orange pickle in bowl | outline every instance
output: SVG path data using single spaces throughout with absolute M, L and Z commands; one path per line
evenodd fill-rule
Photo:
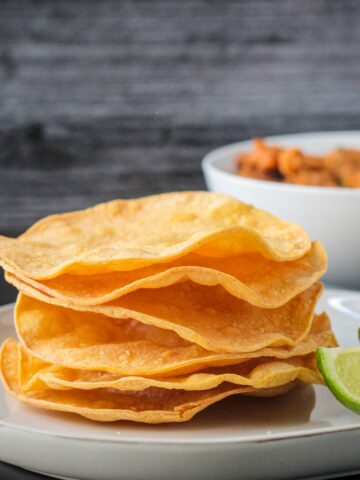
M 246 177 L 302 185 L 360 188 L 360 150 L 340 148 L 321 156 L 308 155 L 298 148 L 286 148 L 275 145 L 270 145 L 262 139 L 254 139 L 252 150 L 239 154 L 236 160 L 237 164 L 237 174 Z

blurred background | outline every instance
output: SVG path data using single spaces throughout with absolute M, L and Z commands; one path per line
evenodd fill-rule
M 87 0 L 35 1 L 2 0 L 0 13 L 0 233 L 15 237 L 37 219 L 49 213 L 81 208 L 117 197 L 132 197 L 172 190 L 205 189 L 200 166 L 202 156 L 216 146 L 255 136 L 317 130 L 358 129 L 360 117 L 360 2 L 353 0 L 246 0 L 163 0 L 95 1 Z M 15 292 L 0 281 L 0 304 L 14 300 Z

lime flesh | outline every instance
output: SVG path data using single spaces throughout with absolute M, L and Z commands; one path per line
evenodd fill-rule
M 342 404 L 356 413 L 360 415 L 360 347 L 340 347 L 336 348 L 319 348 L 316 353 L 317 363 L 318 367 L 322 374 L 327 385 L 334 395 Z

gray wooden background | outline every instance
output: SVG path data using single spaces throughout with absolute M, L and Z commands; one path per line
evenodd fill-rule
M 360 2 L 355 0 L 218 0 L 177 0 L 81 1 L 77 0 L 41 1 L 1 0 L 0 9 L 0 233 L 16 236 L 38 218 L 49 213 L 83 207 L 117 197 L 129 197 L 165 191 L 204 188 L 200 165 L 201 158 L 209 150 L 222 144 L 253 136 L 310 130 L 360 128 Z M 0 301 L 4 302 L 12 298 L 14 292 L 0 288 Z

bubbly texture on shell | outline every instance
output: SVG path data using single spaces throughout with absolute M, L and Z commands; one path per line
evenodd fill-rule
M 327 269 L 327 259 L 325 251 L 320 242 L 313 242 L 311 250 L 300 259 L 287 262 L 279 262 L 268 259 L 257 253 L 249 253 L 230 257 L 218 258 L 189 254 L 168 263 L 159 263 L 140 269 L 122 272 L 112 272 L 93 275 L 80 275 L 64 274 L 52 279 L 40 281 L 22 276 L 19 272 L 5 264 L 7 281 L 21 290 L 24 283 L 45 294 L 70 304 L 87 306 L 98 305 L 112 301 L 140 289 L 153 289 L 166 287 L 180 282 L 189 281 L 206 286 L 220 285 L 232 295 L 261 308 L 273 308 L 281 306 L 319 280 Z
M 300 357 L 294 357 L 282 360 L 266 357 L 255 358 L 234 366 L 215 367 L 191 374 L 171 377 L 159 377 L 155 378 L 139 376 L 123 376 L 106 372 L 71 369 L 43 362 L 29 353 L 19 343 L 18 347 L 19 361 L 19 384 L 22 392 L 47 389 L 62 390 L 78 389 L 83 390 L 93 390 L 101 388 L 110 388 L 122 391 L 141 391 L 151 387 L 173 390 L 206 390 L 218 387 L 225 382 L 236 385 L 257 388 L 273 388 L 297 380 L 307 383 L 322 383 L 322 376 L 317 372 L 315 357 L 313 353 Z M 17 343 L 14 339 L 8 339 L 7 342 Z
M 39 408 L 78 414 L 92 420 L 107 422 L 113 421 L 124 420 L 146 423 L 184 422 L 190 419 L 196 414 L 207 407 L 231 395 L 242 394 L 261 396 L 272 396 L 284 393 L 295 386 L 297 382 L 270 389 L 261 389 L 257 390 L 250 387 L 241 387 L 225 383 L 216 388 L 202 391 L 168 390 L 151 387 L 139 392 L 120 392 L 114 389 L 108 388 L 87 391 L 76 389 L 62 391 L 50 389 L 29 391 L 25 393 L 21 392 L 19 384 L 19 364 L 18 349 L 15 342 L 5 342 L 0 353 L 0 370 L 5 386 L 10 393 L 23 402 Z
M 23 276 L 40 280 L 53 278 L 65 273 L 82 274 L 93 274 L 115 271 L 133 270 L 157 263 L 169 262 L 189 253 L 210 257 L 223 257 L 256 252 L 267 258 L 279 261 L 291 261 L 303 257 L 311 248 L 310 239 L 300 226 L 283 221 L 266 212 L 221 194 L 206 192 L 179 192 L 128 200 L 116 200 L 84 210 L 46 217 L 35 224 L 17 239 L 0 236 L 0 260 Z
M 264 356 L 273 356 L 277 358 L 287 358 L 311 353 L 319 346 L 327 346 L 333 339 L 328 319 L 325 315 L 316 317 L 307 336 L 294 346 L 272 346 L 245 353 L 222 353 L 209 351 L 196 344 L 183 339 L 173 331 L 143 324 L 132 319 L 115 319 L 90 312 L 79 312 L 44 303 L 20 294 L 16 309 L 16 327 L 19 338 L 28 351 L 44 361 L 66 367 L 111 372 L 123 375 L 140 375 L 149 376 L 170 375 L 193 372 L 212 366 L 233 365 L 249 359 Z
M 45 296 L 39 292 L 24 287 L 23 292 L 32 296 L 20 295 L 16 307 L 16 324 L 20 330 L 39 323 L 41 319 L 45 328 L 52 329 L 55 324 L 64 325 L 70 322 L 75 330 L 90 322 L 115 326 L 115 318 L 122 325 L 121 320 L 134 320 L 142 324 L 172 331 L 183 339 L 200 346 L 210 351 L 243 353 L 258 350 L 267 346 L 279 346 L 294 345 L 303 339 L 310 329 L 316 302 L 322 290 L 321 284 L 317 283 L 282 306 L 275 309 L 262 309 L 230 295 L 221 287 L 205 287 L 188 282 L 160 289 L 137 291 L 110 304 L 88 307 L 70 306 L 60 301 Z

